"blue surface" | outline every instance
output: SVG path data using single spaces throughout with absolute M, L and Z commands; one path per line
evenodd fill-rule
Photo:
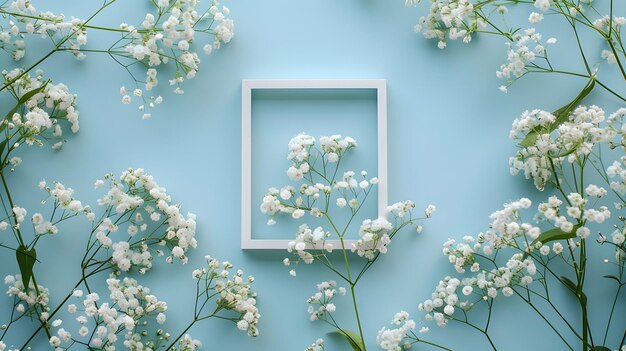
M 277 216 L 275 225 L 271 227 L 266 226 L 269 217 L 259 211 L 260 200 L 266 193 L 269 187 L 281 188 L 286 185 L 297 186 L 302 183 L 290 181 L 285 171 L 292 164 L 287 161 L 287 142 L 297 134 L 304 132 L 316 138 L 337 134 L 354 138 L 358 144 L 357 149 L 349 151 L 350 155 L 341 164 L 341 171 L 353 170 L 357 175 L 355 179 L 361 180 L 360 172 L 366 169 L 369 178 L 377 176 L 377 97 L 375 89 L 285 90 L 254 90 L 252 94 L 252 169 L 252 239 L 293 239 L 300 223 L 306 223 L 312 228 L 324 224 L 325 220 L 314 220 L 308 215 L 296 222 L 287 216 Z M 361 209 L 362 218 L 377 218 L 377 187 L 373 192 Z M 342 220 L 336 224 L 347 223 L 349 213 L 347 209 L 335 212 L 334 220 Z M 346 238 L 357 239 L 360 221 L 354 221 Z
M 91 55 L 84 62 L 76 62 L 68 55 L 55 55 L 41 66 L 47 74 L 80 95 L 81 129 L 60 152 L 32 148 L 23 153 L 24 162 L 9 179 L 17 202 L 34 214 L 43 195 L 35 188 L 41 179 L 60 181 L 76 190 L 77 198 L 94 205 L 101 193 L 93 189 L 93 181 L 110 172 L 118 174 L 128 167 L 143 167 L 156 178 L 185 210 L 198 214 L 198 249 L 192 253 L 188 265 L 159 265 L 140 281 L 169 306 L 167 327 L 175 333 L 191 317 L 193 292 L 192 269 L 202 265 L 205 253 L 230 261 L 254 276 L 262 316 L 259 338 L 248 338 L 229 324 L 211 320 L 190 330 L 208 349 L 300 351 L 330 330 L 322 324 L 309 322 L 305 301 L 321 280 L 335 279 L 319 266 L 300 268 L 297 278 L 290 277 L 281 262 L 286 252 L 243 252 L 240 248 L 241 79 L 340 78 L 386 78 L 388 86 L 388 144 L 389 202 L 412 199 L 420 209 L 433 202 L 439 209 L 419 237 L 409 231 L 400 234 L 385 255 L 358 285 L 368 349 L 374 350 L 376 332 L 390 321 L 395 312 L 405 309 L 422 325 L 417 304 L 428 297 L 439 280 L 454 271 L 441 253 L 441 244 L 450 237 L 458 238 L 488 229 L 488 215 L 504 203 L 525 196 L 541 201 L 547 194 L 539 194 L 528 181 L 509 175 L 508 158 L 517 149 L 508 138 L 511 121 L 524 110 L 538 107 L 553 111 L 576 94 L 585 81 L 568 77 L 532 76 L 515 84 L 506 95 L 498 91 L 495 71 L 506 58 L 505 46 L 499 38 L 475 38 L 470 45 L 452 44 L 443 52 L 411 30 L 428 5 L 407 9 L 402 1 L 371 0 L 269 1 L 228 1 L 237 32 L 233 41 L 204 60 L 197 77 L 187 83 L 184 96 L 168 96 L 150 121 L 142 121 L 138 112 L 120 103 L 119 87 L 130 83 L 121 68 L 105 56 Z M 324 106 L 309 111 L 294 105 L 291 115 L 298 117 L 293 125 L 281 125 L 278 120 L 254 130 L 261 138 L 276 135 L 267 145 L 259 143 L 261 157 L 254 162 L 267 162 L 278 177 L 261 182 L 258 187 L 286 184 L 286 145 L 293 132 L 335 133 L 353 136 L 365 146 L 355 150 L 372 173 L 375 165 L 366 140 L 372 137 L 369 121 L 355 128 L 314 125 L 313 116 L 324 113 Z M 36 269 L 40 283 L 58 290 L 77 280 L 81 253 L 75 244 L 83 242 L 87 224 L 77 222 L 39 247 L 39 257 L 46 261 Z M 493 324 L 495 341 L 508 351 L 539 349 L 558 342 L 540 320 L 520 304 L 501 304 L 496 310 Z M 487 350 L 485 340 L 471 330 L 452 324 L 442 331 L 429 322 L 432 332 L 428 337 L 457 350 Z M 142 18 L 147 6 L 142 2 L 127 2 L 110 9 L 94 23 L 113 24 Z M 39 8 L 84 17 L 97 7 L 92 1 L 40 2 Z M 575 47 L 571 38 L 558 36 L 564 28 L 553 29 L 559 40 L 556 61 L 581 71 L 580 63 L 570 58 Z M 589 284 L 592 303 L 607 300 L 606 284 Z M 18 271 L 11 255 L 2 254 L 0 275 Z M 601 277 L 609 269 L 600 262 L 611 253 L 601 251 L 590 263 Z M 618 106 L 614 99 L 595 96 L 595 102 L 611 112 Z M 257 113 L 269 115 L 275 100 L 260 98 Z M 338 304 L 341 319 L 350 321 L 348 297 Z M 602 64 L 600 73 L 618 83 L 614 69 Z M 591 310 L 594 322 L 607 313 L 605 304 Z M 32 46 L 26 60 L 34 61 L 44 49 Z M 332 337 L 327 350 L 346 350 L 345 346 Z M 371 111 L 366 103 L 351 105 Z M 9 300 L 3 296 L 0 313 Z M 44 349 L 45 340 L 33 349 Z M 89 43 L 97 47 L 97 35 Z M 562 306 L 566 314 L 574 306 Z M 20 338 L 4 342 L 19 344 Z M 623 314 L 617 323 L 626 324 Z

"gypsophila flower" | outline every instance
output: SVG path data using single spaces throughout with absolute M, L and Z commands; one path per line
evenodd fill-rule
M 130 61 L 140 62 L 147 67 L 145 82 L 140 82 L 132 76 L 137 86 L 132 92 L 140 101 L 139 110 L 143 112 L 144 119 L 149 118 L 150 113 L 146 113 L 147 109 L 152 109 L 162 101 L 162 97 L 146 94 L 159 84 L 158 69 L 171 63 L 175 68 L 174 76 L 169 79 L 174 94 L 183 94 L 182 84 L 186 80 L 193 79 L 197 74 L 201 60 L 194 45 L 198 33 L 205 33 L 213 36 L 213 41 L 202 46 L 205 53 L 209 55 L 212 50 L 220 47 L 222 43 L 227 43 L 231 41 L 234 35 L 234 22 L 228 18 L 230 11 L 226 6 L 220 7 L 217 1 L 213 0 L 210 4 L 208 11 L 199 8 L 199 1 L 185 1 L 159 4 L 158 16 L 150 12 L 146 14 L 140 29 L 124 23 L 120 25 L 119 30 L 126 32 L 121 42 L 125 52 L 116 54 Z M 131 99 L 126 88 L 119 91 L 123 96 L 122 101 L 127 104 L 131 103 Z M 139 84 L 144 84 L 145 92 Z
M 136 219 L 129 225 L 128 234 L 132 239 L 140 232 L 146 232 L 147 224 L 136 225 L 143 220 L 142 212 L 154 222 L 163 229 L 157 232 L 150 233 L 150 238 L 159 240 L 163 245 L 171 248 L 171 255 L 165 259 L 170 263 L 175 258 L 187 263 L 186 251 L 197 246 L 195 235 L 196 226 L 195 215 L 188 213 L 186 217 L 180 213 L 180 206 L 171 204 L 171 199 L 163 187 L 159 186 L 150 175 L 146 174 L 144 170 L 140 168 L 124 171 L 119 181 L 111 175 L 105 177 L 110 185 L 108 193 L 98 201 L 99 205 L 110 207 L 119 215 L 123 216 L 127 213 L 133 213 Z M 129 241 L 124 240 L 113 242 L 110 235 L 118 231 L 118 227 L 107 218 L 97 228 L 96 237 L 102 245 L 113 247 L 112 261 L 121 271 L 128 271 L 133 266 L 137 266 L 140 272 L 144 273 L 152 267 L 152 255 L 145 242 L 146 238 Z
M 393 227 L 391 223 L 384 218 L 379 218 L 374 220 L 368 219 L 364 220 L 359 230 L 360 239 L 353 244 L 353 250 L 360 256 L 364 256 L 369 259 L 373 259 L 378 252 L 383 253 L 387 253 L 387 245 L 392 241 L 388 233 Z
M 532 12 L 529 17 L 528 20 L 531 24 L 535 24 L 541 22 L 544 18 L 543 14 L 534 12 Z
M 507 63 L 502 65 L 495 75 L 502 80 L 504 78 L 509 79 L 512 75 L 515 79 L 521 77 L 526 71 L 526 67 L 534 61 L 539 56 L 543 56 L 545 53 L 545 48 L 541 43 L 542 36 L 533 28 L 529 28 L 524 31 L 523 34 L 517 34 L 513 36 L 513 44 L 507 42 L 506 44 L 508 48 L 507 53 Z M 534 47 L 529 47 L 530 45 L 534 45 Z
M 551 5 L 550 0 L 535 0 L 534 2 L 534 6 L 544 12 L 548 10 L 549 9 Z
M 320 338 L 321 339 L 317 339 L 316 342 L 311 345 L 304 350 L 305 351 L 323 351 L 324 349 L 324 340 Z
M 409 314 L 405 311 L 397 312 L 391 323 L 392 324 L 399 327 L 392 329 L 382 328 L 379 332 L 376 340 L 378 345 L 385 350 L 395 351 L 399 351 L 403 349 L 403 343 L 408 334 L 414 330 L 416 326 L 415 322 L 409 318 Z
M 194 272 L 194 278 L 203 283 L 202 285 L 206 291 L 204 295 L 207 299 L 213 296 L 214 292 L 218 294 L 215 303 L 223 309 L 232 312 L 237 316 L 234 320 L 238 329 L 247 332 L 248 335 L 254 337 L 259 335 L 257 325 L 261 316 L 256 305 L 256 294 L 251 289 L 251 285 L 254 280 L 252 276 L 244 277 L 242 270 L 238 270 L 232 275 L 229 273 L 233 266 L 228 262 L 220 262 L 207 255 L 207 269 L 202 269 Z M 200 310 L 207 304 L 200 302 L 202 307 Z
M 307 224 L 300 225 L 296 236 L 296 240 L 288 242 L 288 252 L 297 254 L 301 260 L 308 264 L 313 262 L 314 257 L 310 252 L 306 251 L 308 245 L 313 248 L 321 248 L 332 252 L 332 246 L 325 246 L 325 239 L 331 234 L 324 231 L 322 227 L 318 227 L 314 229 L 309 228 Z
M 323 319 L 327 318 L 326 313 L 335 313 L 336 309 L 335 304 L 331 302 L 336 296 L 341 295 L 336 287 L 337 283 L 331 280 L 332 281 L 325 281 L 317 284 L 317 289 L 318 291 L 307 299 L 308 307 L 308 312 L 312 321 Z
M 361 219 L 361 225 L 358 232 L 359 238 L 349 245 L 346 241 L 350 226 L 354 221 L 374 186 L 379 184 L 378 177 L 368 177 L 368 171 L 362 170 L 357 172 L 340 168 L 349 151 L 357 146 L 357 142 L 352 138 L 339 135 L 323 136 L 318 139 L 301 132 L 289 141 L 287 158 L 291 163 L 286 173 L 290 180 L 298 182 L 300 186 L 290 185 L 281 188 L 270 187 L 263 198 L 260 207 L 261 212 L 271 217 L 267 224 L 273 224 L 275 216 L 284 215 L 300 221 L 308 213 L 313 217 L 328 221 L 321 225 L 310 226 L 305 223 L 299 224 L 295 240 L 288 241 L 287 250 L 297 258 L 296 264 L 302 261 L 307 265 L 320 260 L 335 273 L 352 285 L 350 291 L 354 298 L 355 291 L 354 286 L 366 269 L 362 270 L 361 274 L 353 273 L 342 274 L 341 269 L 333 265 L 327 254 L 336 249 L 342 250 L 344 256 L 349 248 L 359 256 L 367 260 L 362 260 L 367 268 L 375 261 L 379 254 L 387 252 L 387 246 L 398 231 L 408 225 L 415 226 L 418 232 L 422 229 L 414 215 L 415 203 L 408 201 L 398 202 L 387 206 L 384 216 L 373 219 Z M 342 287 L 337 287 L 335 281 L 331 280 L 318 284 L 317 291 L 307 299 L 308 306 L 307 310 L 311 320 L 324 320 L 337 327 L 342 335 L 358 345 L 361 341 L 341 331 L 331 315 L 337 311 L 338 306 L 334 298 L 338 295 L 345 295 L 348 291 Z M 334 219 L 334 212 L 342 211 L 348 215 L 347 224 Z M 323 349 L 323 341 L 320 340 L 305 350 L 315 351 Z M 425 217 L 430 217 L 435 211 L 434 205 L 429 205 L 424 212 Z M 282 264 L 291 267 L 293 261 L 286 257 Z M 297 276 L 296 270 L 292 268 L 288 271 L 291 276 Z M 330 238 L 337 239 L 335 247 L 329 242 Z M 350 273 L 349 263 L 346 261 L 346 270 Z
M 194 339 L 188 334 L 186 334 L 177 342 L 178 348 L 176 349 L 183 351 L 194 351 L 200 349 L 202 346 L 202 342 L 201 344 L 200 340 Z
M 76 95 L 70 93 L 65 85 L 61 83 L 56 85 L 45 79 L 43 71 L 38 70 L 35 77 L 28 73 L 24 73 L 23 69 L 17 68 L 10 71 L 2 71 L 4 82 L 13 95 L 20 98 L 31 92 L 36 93 L 22 105 L 26 108 L 20 113 L 15 112 L 7 122 L 10 132 L 14 135 L 19 135 L 27 145 L 43 146 L 46 141 L 52 145 L 58 142 L 62 143 L 63 124 L 69 124 L 71 131 L 75 134 L 79 129 L 79 123 L 78 119 L 79 113 L 76 109 Z M 17 165 L 14 159 L 13 166 Z
M 516 288 L 523 289 L 533 283 L 538 272 L 533 256 L 527 256 L 537 250 L 538 256 L 550 256 L 551 248 L 537 241 L 541 232 L 539 228 L 521 220 L 521 211 L 530 208 L 531 204 L 530 200 L 524 198 L 504 205 L 504 209 L 494 212 L 490 217 L 492 221 L 487 232 L 479 233 L 476 237 L 466 236 L 459 244 L 453 238 L 444 243 L 443 252 L 459 273 L 465 273 L 468 267 L 475 275 L 464 278 L 445 277 L 438 285 L 430 298 L 419 305 L 419 310 L 426 312 L 426 320 L 433 320 L 440 326 L 445 326 L 455 315 L 458 308 L 467 312 L 477 303 L 494 299 L 499 296 L 510 297 L 516 295 Z M 586 216 L 588 221 L 598 221 L 602 217 L 611 215 L 602 205 L 598 210 L 587 208 L 587 200 L 578 193 L 572 193 L 567 196 L 567 214 L 574 220 L 574 224 L 561 214 L 565 202 L 554 196 L 537 206 L 538 214 L 534 217 L 540 221 L 547 221 L 564 232 L 574 232 L 579 239 L 586 239 L 590 234 L 590 230 L 580 224 L 581 216 Z M 515 251 L 504 265 L 488 270 L 481 270 L 478 260 L 487 256 L 502 255 L 506 249 Z M 605 193 L 598 186 L 589 186 L 586 192 L 597 196 Z M 563 251 L 563 244 L 556 242 L 551 245 L 554 255 L 560 255 Z M 466 298 L 478 295 L 479 300 L 470 300 Z M 475 254 L 482 250 L 481 256 Z
M 37 285 L 37 290 L 32 280 L 30 280 L 28 288 L 25 288 L 21 274 L 16 274 L 15 276 L 9 275 L 5 277 L 4 281 L 8 288 L 6 292 L 7 296 L 14 296 L 17 302 L 21 302 L 17 306 L 17 312 L 37 317 L 37 310 L 45 312 L 49 311 L 48 302 L 49 304 L 49 290 L 41 285 Z
M 475 11 L 474 6 L 469 0 L 432 0 L 429 15 L 419 19 L 418 23 L 415 27 L 415 31 L 423 34 L 425 38 L 429 39 L 434 38 L 438 39 L 438 48 L 443 49 L 447 46 L 446 41 L 446 37 L 451 40 L 462 39 L 464 43 L 470 43 L 473 33 L 486 27 L 484 20 Z
M 610 129 L 600 127 L 600 123 L 605 120 L 604 111 L 596 106 L 581 106 L 573 110 L 567 120 L 560 124 L 553 132 L 551 126 L 557 118 L 543 110 L 525 111 L 521 118 L 515 120 L 510 135 L 513 139 L 521 142 L 526 139 L 526 135 L 532 130 L 542 131 L 536 137 L 531 145 L 523 147 L 515 156 L 510 158 L 511 174 L 515 175 L 522 171 L 527 179 L 533 178 L 537 189 L 542 190 L 552 177 L 552 171 L 551 162 L 558 164 L 565 162 L 573 163 L 578 159 L 588 156 L 596 143 L 610 140 L 615 134 Z
M 72 296 L 82 300 L 83 312 L 75 319 L 80 325 L 77 333 L 82 337 L 88 337 L 91 327 L 94 332 L 93 336 L 88 342 L 94 347 L 102 347 L 106 349 L 113 349 L 120 333 L 125 334 L 124 347 L 131 349 L 137 349 L 137 347 L 154 345 L 154 341 L 150 340 L 147 333 L 143 332 L 148 319 L 153 319 L 160 324 L 165 320 L 166 302 L 158 300 L 155 296 L 150 294 L 149 288 L 139 285 L 137 281 L 130 278 L 118 279 L 111 275 L 107 280 L 110 301 L 102 301 L 99 295 L 95 293 L 91 293 L 84 296 L 76 290 Z M 72 337 L 69 331 L 61 328 L 57 330 L 60 343 L 70 342 Z M 95 320 L 95 326 L 88 325 Z M 72 309 L 77 312 L 74 304 Z

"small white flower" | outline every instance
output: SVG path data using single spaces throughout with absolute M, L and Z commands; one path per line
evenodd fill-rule
M 336 205 L 340 208 L 342 208 L 346 206 L 347 204 L 347 202 L 345 198 L 338 198 L 336 201 Z
M 49 343 L 52 347 L 56 347 L 60 346 L 61 342 L 61 341 L 57 336 L 53 336 L 49 339 Z
M 532 12 L 529 17 L 528 20 L 530 23 L 535 24 L 541 22 L 544 18 L 543 14 Z

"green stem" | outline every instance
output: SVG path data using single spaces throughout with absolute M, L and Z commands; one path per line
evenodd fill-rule
M 48 338 L 49 339 L 50 339 L 52 335 L 51 335 L 49 326 L 48 321 L 51 317 L 49 315 L 48 318 L 45 322 L 40 319 L 41 326 L 43 326 L 45 332 Z M 32 273 L 31 278 L 33 282 L 37 296 L 40 296 L 41 294 L 39 290 L 37 282 L 34 273 Z M 37 308 L 35 308 L 36 311 L 39 318 L 41 316 L 39 312 L 38 313 Z
M 532 70 L 528 70 L 528 72 L 533 73 L 555 73 L 574 76 L 589 79 L 593 77 L 592 75 L 587 75 L 573 72 L 551 69 L 548 68 L 537 66 Z M 626 99 L 603 83 L 596 78 L 595 82 L 605 89 L 605 90 L 619 99 L 626 102 Z
M 357 303 L 354 287 L 356 286 L 353 284 L 351 284 L 350 287 L 353 304 L 354 309 L 357 323 L 361 340 L 362 346 L 363 346 L 363 350 L 361 351 L 366 351 L 366 348 L 365 341 L 362 329 Z
M 590 335 L 588 331 L 589 329 L 587 309 L 586 302 L 587 302 L 583 292 L 584 281 L 586 272 L 586 246 L 585 239 L 581 239 L 580 253 L 579 258 L 579 269 L 577 273 L 578 277 L 578 281 L 576 295 L 580 303 L 581 310 L 582 314 L 582 343 L 583 351 L 589 351 L 589 344 L 588 340 Z
M 2 181 L 3 186 L 11 207 L 11 209 L 15 208 L 9 189 L 4 173 L 4 171 L 0 171 L 0 177 Z M 20 246 L 25 249 L 27 248 L 18 224 L 17 217 L 14 212 L 12 212 L 16 223 L 15 229 Z M 35 293 L 36 291 L 37 296 L 41 295 L 36 279 L 34 272 L 31 272 L 31 278 L 33 282 Z M 39 318 L 41 324 L 44 328 L 49 339 L 51 336 L 47 322 L 43 321 Z M 35 309 L 38 317 L 40 317 L 40 314 L 36 306 Z M 23 288 L 27 291 L 28 289 L 28 285 Z
M 614 302 L 613 300 L 611 311 L 608 319 L 604 337 L 603 340 L 603 345 L 606 345 L 606 342 L 610 326 L 615 309 L 621 289 L 623 285 L 619 285 L 615 295 Z
M 497 349 L 486 329 L 479 328 L 479 327 L 471 323 L 467 320 L 467 315 L 465 315 L 466 321 L 459 319 L 454 318 L 452 319 L 462 323 L 463 323 L 480 332 L 486 337 L 491 346 L 494 351 L 497 351 Z M 488 307 L 491 308 L 491 307 L 492 306 Z
M 618 53 L 611 39 L 609 38 L 607 41 L 612 52 L 614 56 L 623 78 L 626 80 L 626 72 L 619 58 Z
M 443 350 L 449 351 L 453 351 L 453 350 L 443 346 L 439 345 L 435 343 L 420 339 L 417 339 L 417 342 L 426 344 L 431 346 L 436 347 Z
M 197 316 L 195 316 L 192 322 L 181 332 L 165 350 L 166 351 L 171 350 L 176 344 L 189 330 L 198 320 Z
M 363 332 L 359 314 L 358 309 L 355 292 L 355 283 L 352 281 L 350 267 L 344 240 L 343 235 L 339 237 L 342 249 L 343 257 L 346 268 L 347 276 L 352 298 L 353 306 L 361 340 L 364 349 L 361 351 L 366 351 Z M 327 218 L 337 233 L 340 234 L 330 217 L 326 216 Z
M 24 247 L 25 248 L 27 247 L 24 240 L 18 225 L 17 218 L 15 214 L 12 210 L 15 208 L 9 189 L 4 173 L 4 171 L 0 171 L 0 177 L 11 208 L 11 212 L 13 215 L 16 225 L 16 231 L 18 239 L 20 246 Z
M 609 45 L 614 55 L 621 72 L 624 79 L 626 79 L 626 73 L 620 59 L 619 60 L 619 55 L 614 45 L 612 40 L 613 30 L 613 0 L 610 1 L 609 24 L 609 30 L 608 34 L 605 38 Z M 619 39 L 619 32 L 617 32 L 617 35 Z M 621 46 L 621 41 L 621 37 L 619 41 Z
M 544 315 L 530 300 L 531 299 L 526 300 L 519 292 L 514 289 L 514 292 L 525 302 L 542 318 L 559 337 L 568 348 L 569 350 L 574 351 L 573 347 L 569 345 L 567 341 L 556 328 Z M 563 317 L 562 319 L 569 325 L 569 324 Z
M 547 296 L 543 296 L 535 291 L 533 291 L 530 289 L 526 288 L 530 294 L 531 293 L 541 299 L 548 303 L 553 310 L 568 327 L 573 334 L 579 339 L 582 340 L 582 338 L 576 330 L 571 324 L 563 315 L 550 299 L 548 294 L 549 292 L 547 284 L 547 279 L 545 274 L 543 280 L 546 281 L 543 285 Z M 535 310 L 544 320 L 561 338 L 568 346 L 572 351 L 573 349 L 554 327 L 543 315 L 530 301 L 529 297 L 527 302 L 525 301 L 535 309 Z M 519 296 L 523 299 L 523 297 Z
M 552 171 L 553 172 L 556 184 L 556 187 L 560 192 L 563 196 L 563 197 L 567 202 L 570 206 L 571 206 L 570 202 L 567 196 L 564 192 L 561 186 L 559 179 L 559 175 L 557 171 L 553 161 L 552 158 L 548 158 Z
M 51 319 L 64 305 L 73 295 L 73 291 L 81 285 L 83 281 L 82 277 L 75 286 L 58 306 L 54 311 L 49 314 L 49 319 Z M 22 350 L 26 350 L 28 345 L 35 337 L 43 327 L 42 323 L 32 334 L 19 349 Z

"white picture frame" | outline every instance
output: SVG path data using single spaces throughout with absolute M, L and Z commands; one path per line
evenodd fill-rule
M 252 206 L 259 201 L 253 202 L 251 198 L 252 187 L 252 90 L 289 89 L 321 89 L 325 90 L 340 89 L 372 89 L 376 91 L 377 107 L 377 136 L 378 156 L 377 175 L 379 179 L 378 188 L 378 216 L 385 216 L 387 204 L 387 102 L 386 79 L 333 79 L 293 80 L 242 80 L 242 173 L 241 184 L 242 188 L 241 195 L 241 248 L 246 250 L 255 249 L 270 250 L 275 249 L 285 250 L 291 240 L 273 239 L 253 239 L 252 230 L 252 210 L 259 206 Z M 328 240 L 336 248 L 341 246 L 339 240 Z M 345 240 L 346 247 L 352 247 L 353 240 Z

